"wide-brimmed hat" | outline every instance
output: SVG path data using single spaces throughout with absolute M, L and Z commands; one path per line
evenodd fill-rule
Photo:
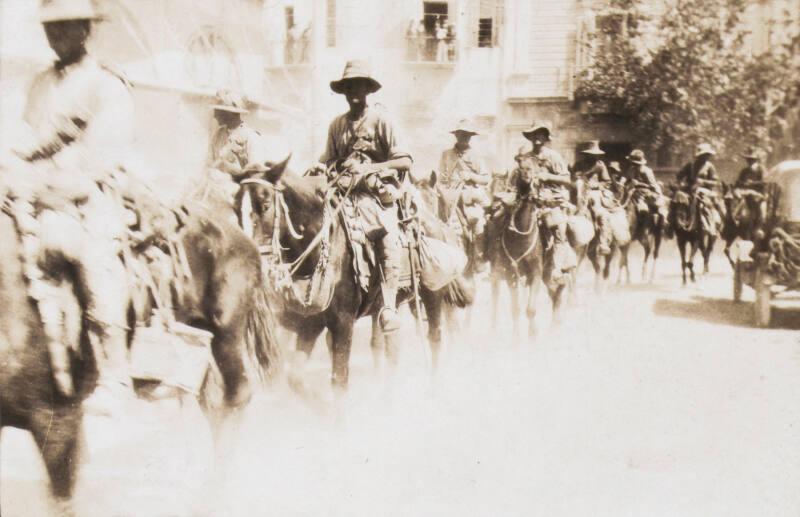
M 755 160 L 759 159 L 759 151 L 756 147 L 752 146 L 751 146 L 747 148 L 745 152 L 741 154 L 741 157 L 747 159 L 751 159 Z
M 449 132 L 455 134 L 459 132 L 470 134 L 472 136 L 480 134 L 469 119 L 461 119 L 456 125 L 454 129 Z
M 608 169 L 615 170 L 619 172 L 621 172 L 621 167 L 619 162 L 617 161 L 610 161 L 608 165 Z
M 42 0 L 39 10 L 39 22 L 44 23 L 72 20 L 96 20 L 101 18 L 96 10 L 91 0 Z
M 239 94 L 227 89 L 223 89 L 218 91 L 215 98 L 215 104 L 211 105 L 214 110 L 226 111 L 236 113 L 248 113 L 246 106 L 246 100 L 243 95 Z
M 643 150 L 635 149 L 627 156 L 627 160 L 632 163 L 639 165 L 643 165 L 647 163 L 645 157 Z
M 543 130 L 547 132 L 547 136 L 548 142 L 552 137 L 552 133 L 551 128 L 549 124 L 545 122 L 541 123 L 534 122 L 530 127 L 522 131 L 523 136 L 529 140 L 532 140 L 533 135 L 537 132 Z
M 605 155 L 605 152 L 600 149 L 599 145 L 599 141 L 595 140 L 589 143 L 586 149 L 582 150 L 580 153 L 600 156 L 601 155 Z
M 697 146 L 695 153 L 695 158 L 696 158 L 702 155 L 715 155 L 716 153 L 709 143 L 702 143 Z
M 353 60 L 346 63 L 341 79 L 330 82 L 330 87 L 333 92 L 341 94 L 344 93 L 344 86 L 347 82 L 357 80 L 365 80 L 369 85 L 369 93 L 373 93 L 379 90 L 383 86 L 372 76 L 369 64 L 367 62 L 359 60 Z

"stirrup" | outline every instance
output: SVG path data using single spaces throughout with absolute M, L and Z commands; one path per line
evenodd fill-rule
M 390 307 L 383 307 L 378 316 L 381 329 L 384 333 L 392 333 L 398 331 L 400 327 L 399 315 L 397 309 Z

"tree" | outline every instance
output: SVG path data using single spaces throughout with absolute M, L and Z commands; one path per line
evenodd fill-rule
M 632 126 L 637 145 L 654 152 L 665 152 L 673 156 L 687 154 L 699 141 L 710 142 L 723 156 L 738 152 L 744 145 L 757 145 L 768 150 L 782 124 L 791 117 L 798 100 L 800 71 L 795 56 L 800 45 L 800 38 L 794 37 L 790 43 L 772 48 L 765 55 L 752 56 L 746 44 L 747 35 L 742 20 L 748 0 L 676 0 L 668 4 L 665 12 L 655 20 L 648 17 L 644 0 L 612 0 L 598 15 L 599 24 L 590 41 L 594 55 L 593 64 L 579 76 L 576 98 L 591 103 L 600 103 L 626 119 Z

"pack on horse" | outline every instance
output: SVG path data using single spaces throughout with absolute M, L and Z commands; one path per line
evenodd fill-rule
M 516 199 L 503 199 L 504 208 L 494 213 L 487 229 L 487 239 L 496 244 L 489 248 L 489 259 L 491 266 L 492 306 L 491 327 L 497 328 L 497 305 L 501 279 L 509 287 L 511 302 L 511 316 L 514 335 L 518 335 L 520 304 L 520 291 L 527 293 L 526 315 L 528 319 L 528 333 L 530 338 L 535 335 L 536 300 L 541 279 L 545 282 L 553 307 L 554 318 L 558 319 L 565 283 L 552 281 L 552 247 L 548 245 L 547 229 L 542 220 L 544 210 L 539 199 L 537 184 L 532 167 L 528 164 L 520 168 L 512 180 L 516 182 Z M 566 277 L 568 283 L 571 277 Z
M 242 182 L 249 190 L 253 206 L 255 238 L 269 265 L 271 292 L 282 324 L 297 335 L 297 351 L 309 356 L 321 332 L 327 328 L 332 359 L 332 383 L 335 389 L 346 389 L 349 378 L 349 360 L 355 321 L 364 315 L 372 318 L 372 345 L 376 360 L 383 348 L 382 337 L 391 365 L 396 362 L 399 345 L 397 332 L 383 333 L 379 321 L 381 306 L 380 291 L 381 273 L 362 252 L 366 240 L 345 218 L 354 218 L 351 205 L 333 195 L 336 191 L 324 176 L 299 176 L 278 171 L 266 173 Z M 472 301 L 468 285 L 461 276 L 441 290 L 433 291 L 420 284 L 418 291 L 428 319 L 428 335 L 434 367 L 438 362 L 441 339 L 441 310 L 446 296 L 454 303 L 464 306 Z M 444 227 L 428 218 L 423 222 L 427 232 L 437 229 L 443 233 Z M 398 299 L 408 300 L 412 293 L 407 286 L 399 294 Z M 407 247 L 405 253 L 410 269 L 416 262 Z M 412 281 L 406 273 L 405 277 L 407 285 Z
M 483 242 L 476 237 L 463 209 L 463 198 L 455 191 L 449 189 L 445 190 L 438 188 L 438 174 L 433 170 L 428 177 L 417 180 L 415 184 L 421 197 L 422 207 L 425 212 L 423 219 L 428 233 L 448 242 L 459 245 L 464 251 L 467 261 L 463 274 L 465 280 L 470 283 L 470 290 L 474 290 L 474 277 L 479 268 L 479 262 L 485 258 L 477 246 L 482 246 Z M 456 336 L 459 327 L 453 308 L 453 304 L 447 304 L 444 309 L 447 326 L 451 336 Z M 442 222 L 445 226 L 428 224 L 431 218 Z M 467 319 L 472 315 L 468 312 Z
M 69 371 L 76 392 L 69 397 L 58 389 L 54 380 L 57 369 L 42 327 L 41 316 L 24 275 L 20 233 L 13 218 L 4 213 L 0 217 L 4 259 L 0 271 L 0 299 L 13 310 L 3 312 L 0 329 L 0 363 L 8 365 L 0 370 L 0 426 L 12 426 L 31 431 L 40 448 L 49 474 L 54 495 L 65 505 L 73 491 L 79 459 L 78 449 L 83 413 L 82 400 L 95 389 L 98 371 L 93 348 L 88 338 L 89 325 L 81 266 L 49 250 L 44 268 L 45 275 L 63 286 L 59 303 L 67 317 L 64 322 Z M 125 256 L 128 262 L 133 254 L 146 253 L 148 248 L 161 247 L 171 253 L 180 252 L 189 270 L 184 275 L 170 270 L 171 303 L 178 321 L 212 332 L 211 352 L 223 382 L 222 408 L 218 406 L 209 369 L 199 400 L 214 425 L 216 415 L 224 416 L 250 399 L 251 389 L 245 366 L 245 343 L 264 371 L 274 367 L 279 351 L 272 332 L 271 316 L 261 282 L 258 248 L 231 222 L 221 220 L 202 206 L 192 206 L 174 215 L 177 243 L 168 246 L 160 232 L 151 233 L 140 224 L 154 214 L 143 215 L 142 210 L 164 209 L 144 206 L 142 198 L 137 196 L 138 221 L 132 224 L 137 231 L 144 230 L 145 238 Z M 128 343 L 133 342 L 136 314 L 132 298 L 128 313 Z M 149 290 L 145 307 L 152 307 L 157 295 Z M 121 295 L 132 297 L 133 291 Z

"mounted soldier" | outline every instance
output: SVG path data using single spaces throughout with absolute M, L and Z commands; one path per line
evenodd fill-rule
M 479 134 L 467 120 L 461 120 L 451 132 L 455 137 L 456 141 L 453 147 L 444 151 L 440 157 L 438 182 L 443 195 L 456 200 L 453 204 L 465 232 L 471 232 L 476 252 L 483 254 L 484 247 L 485 211 L 492 204 L 486 191 L 491 179 L 485 168 L 482 160 L 470 145 L 471 138 Z
M 23 118 L 31 130 L 30 143 L 23 149 L 17 148 L 13 152 L 24 161 L 9 167 L 4 179 L 25 248 L 24 260 L 32 296 L 37 299 L 47 337 L 56 384 L 64 396 L 72 396 L 74 389 L 70 375 L 68 350 L 62 335 L 62 308 L 53 294 L 55 290 L 39 269 L 53 255 L 62 257 L 78 270 L 78 280 L 86 294 L 90 337 L 101 353 L 96 353 L 100 373 L 99 386 L 87 401 L 89 409 L 106 412 L 119 407 L 133 392 L 128 370 L 126 340 L 128 297 L 126 272 L 119 255 L 126 230 L 120 195 L 127 179 L 121 168 L 133 141 L 134 113 L 133 101 L 125 81 L 94 60 L 87 52 L 86 43 L 91 33 L 92 23 L 98 16 L 89 0 L 48 0 L 40 8 L 40 18 L 49 43 L 58 58 L 54 64 L 35 78 L 27 99 Z
M 678 172 L 677 179 L 679 188 L 691 196 L 691 213 L 697 218 L 699 208 L 706 207 L 710 212 L 710 217 L 700 218 L 709 226 L 709 230 L 719 231 L 726 211 L 722 200 L 717 191 L 721 183 L 715 167 L 711 160 L 716 153 L 708 143 L 701 143 L 697 147 L 693 161 L 687 164 Z
M 616 197 L 620 199 L 626 188 L 627 182 L 627 176 L 623 172 L 620 163 L 617 161 L 610 161 L 607 166 L 608 171 L 611 179 L 611 187 Z
M 544 222 L 550 237 L 550 245 L 553 249 L 551 281 L 558 283 L 565 281 L 568 273 L 577 266 L 577 258 L 567 239 L 567 216 L 575 208 L 570 202 L 570 174 L 565 162 L 559 153 L 548 147 L 552 134 L 548 124 L 535 123 L 521 133 L 532 143 L 532 148 L 524 158 L 533 168 L 534 181 L 538 183 L 539 204 L 544 208 Z M 516 187 L 511 183 L 512 191 Z
M 248 176 L 245 166 L 251 162 L 255 153 L 259 153 L 259 147 L 263 145 L 261 134 L 247 125 L 241 115 L 248 113 L 245 98 L 229 90 L 220 90 L 216 96 L 215 103 L 212 107 L 214 111 L 214 118 L 218 126 L 211 140 L 208 164 L 211 170 L 211 178 L 213 183 L 220 186 L 227 197 L 231 199 L 239 225 L 244 228 L 249 235 L 250 222 L 242 211 L 243 206 L 249 208 L 250 204 L 242 199 L 245 194 L 239 187 L 239 183 Z
M 764 195 L 764 169 L 760 162 L 759 152 L 756 148 L 751 146 L 740 156 L 746 160 L 746 166 L 740 171 L 736 182 L 734 186 L 734 196 L 742 198 L 750 205 L 752 212 L 756 214 L 759 222 L 766 221 L 766 198 Z
M 668 207 L 663 195 L 661 187 L 656 178 L 653 170 L 647 164 L 644 152 L 635 148 L 627 157 L 627 161 L 631 164 L 628 170 L 628 189 L 633 195 L 633 202 L 636 203 L 637 212 L 657 214 L 661 218 L 660 225 L 667 221 L 668 214 Z
M 612 230 L 609 219 L 609 210 L 618 206 L 611 189 L 611 178 L 605 164 L 600 157 L 606 154 L 600 148 L 597 140 L 591 142 L 587 148 L 581 151 L 584 158 L 582 170 L 578 173 L 580 178 L 584 180 L 589 188 L 588 196 L 588 207 L 595 225 L 598 237 L 597 252 L 602 255 L 607 255 L 611 252 Z
M 382 278 L 381 285 L 383 304 L 379 319 L 382 330 L 387 333 L 399 330 L 396 302 L 401 270 L 402 250 L 397 204 L 405 177 L 412 164 L 412 158 L 402 145 L 394 126 L 382 109 L 368 105 L 366 96 L 379 90 L 382 85 L 372 76 L 367 62 L 354 60 L 346 63 L 341 79 L 330 82 L 331 91 L 345 96 L 350 110 L 335 118 L 330 125 L 325 150 L 320 159 L 326 169 L 335 171 L 337 185 L 352 192 L 355 210 L 368 240 L 372 243 L 379 261 Z

